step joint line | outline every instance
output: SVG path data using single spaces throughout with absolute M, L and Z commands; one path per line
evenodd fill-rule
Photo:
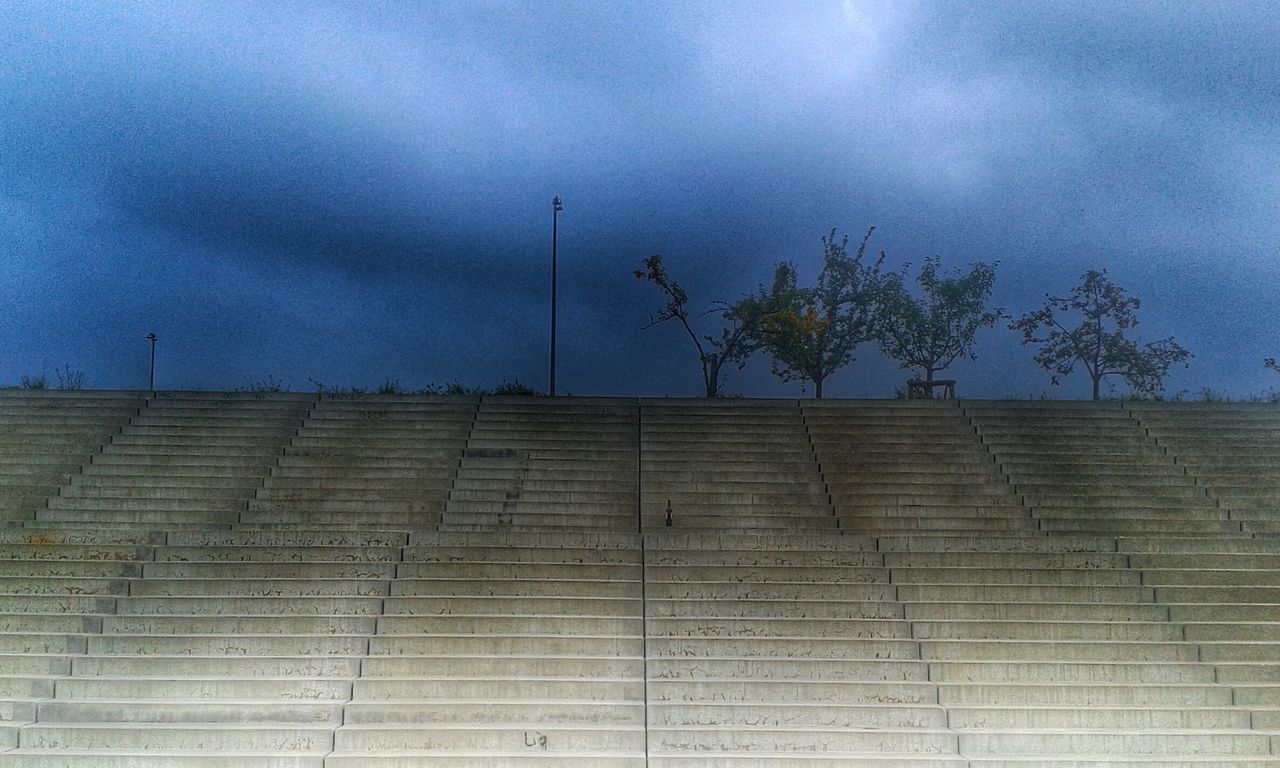
M 649 681 L 648 660 L 647 591 L 647 550 L 645 537 L 642 532 L 640 536 L 641 572 L 641 596 L 642 618 L 641 632 L 642 648 L 642 681 L 644 736 L 644 759 L 646 768 L 649 763 L 649 698 L 648 685 Z

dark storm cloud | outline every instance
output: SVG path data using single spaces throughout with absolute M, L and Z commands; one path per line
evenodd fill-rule
M 1143 333 L 1178 336 L 1201 357 L 1172 387 L 1232 387 L 1239 395 L 1268 385 L 1259 358 L 1272 354 L 1279 323 L 1267 309 L 1277 270 L 1278 27 L 1265 4 L 960 4 L 811 2 L 778 4 L 552 3 L 312 4 L 36 4 L 0 9 L 4 77 L 0 79 L 0 224 L 6 233 L 2 381 L 67 358 L 85 366 L 96 385 L 136 385 L 138 332 L 159 325 L 176 383 L 226 388 L 272 374 L 302 389 L 308 378 L 369 386 L 394 375 L 405 383 L 545 381 L 550 195 L 561 194 L 561 381 L 577 393 L 695 392 L 696 364 L 674 326 L 639 331 L 661 299 L 629 275 L 643 257 L 660 252 L 699 302 L 734 297 L 768 279 L 773 262 L 791 258 L 811 278 L 821 254 L 820 236 L 836 225 L 856 238 L 871 224 L 895 264 L 938 253 L 951 264 L 1000 259 L 997 300 L 1017 313 L 1099 265 L 1145 300 Z M 959 368 L 973 394 L 1038 393 L 1046 385 L 1010 332 L 993 331 L 980 348 L 983 364 Z M 900 374 L 868 348 L 832 389 L 842 394 L 885 394 Z M 756 360 L 730 389 L 748 393 L 793 393 Z

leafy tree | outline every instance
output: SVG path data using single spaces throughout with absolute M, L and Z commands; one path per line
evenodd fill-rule
M 772 355 L 772 371 L 784 381 L 812 381 L 816 398 L 822 398 L 824 380 L 854 360 L 853 353 L 859 344 L 874 338 L 882 285 L 881 268 L 885 257 L 883 253 L 872 264 L 864 263 L 867 244 L 873 231 L 873 226 L 865 235 L 854 255 L 850 256 L 847 249 L 848 237 L 837 239 L 835 228 L 822 239 L 824 250 L 823 265 L 814 288 L 799 288 L 795 266 L 787 261 L 777 265 L 771 290 L 761 289 L 752 309 L 760 316 L 759 339 Z
M 1034 359 L 1045 370 L 1053 372 L 1052 383 L 1057 385 L 1061 376 L 1071 375 L 1077 363 L 1083 366 L 1091 378 L 1093 400 L 1099 400 L 1101 379 L 1110 376 L 1120 376 L 1137 395 L 1155 395 L 1163 389 L 1163 380 L 1171 366 L 1187 361 L 1192 354 L 1169 337 L 1142 345 L 1125 337 L 1125 332 L 1139 324 L 1135 314 L 1140 305 L 1140 299 L 1126 296 L 1124 290 L 1110 281 L 1105 271 L 1089 270 L 1082 277 L 1082 282 L 1065 297 L 1048 297 L 1046 305 L 1018 319 L 1010 327 L 1023 333 L 1023 344 L 1043 344 Z M 1079 324 L 1069 329 L 1070 316 L 1080 316 Z
M 926 259 L 916 280 L 923 294 L 918 300 L 907 289 L 902 275 L 895 275 L 885 284 L 882 321 L 879 327 L 878 339 L 883 351 L 903 368 L 920 368 L 926 381 L 933 381 L 935 373 L 945 369 L 961 356 L 976 360 L 973 349 L 978 330 L 992 327 L 1007 315 L 1000 308 L 986 309 L 994 283 L 996 264 L 975 263 L 966 275 L 957 271 L 947 278 L 939 275 L 939 258 Z
M 678 321 L 694 344 L 701 367 L 705 396 L 711 398 L 720 396 L 725 365 L 736 365 L 740 370 L 761 344 L 757 330 L 761 316 L 755 301 L 747 298 L 734 305 L 721 301 L 713 302 L 713 308 L 702 314 L 719 314 L 724 323 L 718 336 L 697 333 L 691 323 L 687 292 L 668 275 L 660 254 L 643 260 L 643 269 L 634 271 L 635 277 L 657 286 L 666 295 L 667 303 L 657 314 L 653 315 L 647 328 L 672 320 Z

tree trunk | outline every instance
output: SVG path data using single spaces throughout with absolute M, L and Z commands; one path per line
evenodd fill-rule
M 926 372 L 925 381 L 931 384 L 934 379 L 935 369 L 927 367 Z M 930 396 L 932 396 L 932 388 L 929 389 Z
M 815 391 L 815 395 L 816 399 L 823 399 L 823 379 L 821 378 L 814 379 Z
M 718 387 L 720 368 L 720 362 L 709 363 L 704 365 L 704 372 L 705 396 L 710 399 L 716 398 L 719 394 Z
M 1093 382 L 1092 399 L 1097 402 L 1100 398 L 1100 376 L 1093 377 Z

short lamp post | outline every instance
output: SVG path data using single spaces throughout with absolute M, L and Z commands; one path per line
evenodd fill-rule
M 151 345 L 150 371 L 149 380 L 149 388 L 153 393 L 155 389 L 154 385 L 155 379 L 155 364 L 157 335 L 152 331 L 145 338 L 150 341 Z
M 557 332 L 557 252 L 558 230 L 558 214 L 564 210 L 559 196 L 553 196 L 553 228 L 552 261 L 551 304 L 550 371 L 549 393 L 553 398 L 556 394 L 556 354 Z

